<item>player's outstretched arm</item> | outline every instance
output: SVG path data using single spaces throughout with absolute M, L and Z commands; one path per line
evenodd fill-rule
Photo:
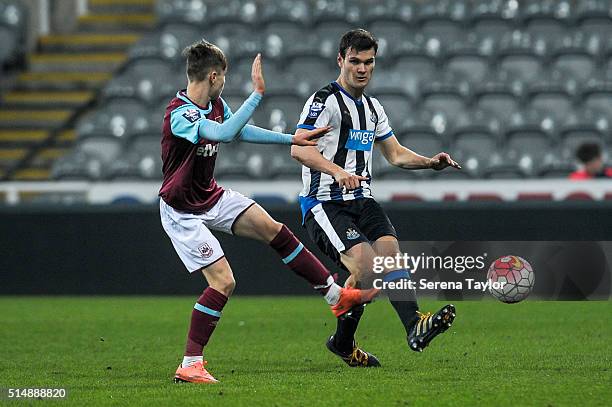
M 246 125 L 240 134 L 240 140 L 247 142 L 261 144 L 282 144 L 304 146 L 316 146 L 317 144 L 316 140 L 321 137 L 326 133 L 331 130 L 331 127 L 325 127 L 308 131 L 299 132 L 294 135 L 287 134 L 276 132 L 251 125 Z
M 237 111 L 227 120 L 221 123 L 203 118 L 199 121 L 198 132 L 198 136 L 212 141 L 227 142 L 231 141 L 239 134 L 250 119 L 262 97 L 258 92 L 253 92 L 245 101 Z
M 265 85 L 261 63 L 261 56 L 259 53 L 255 58 L 252 65 L 252 74 L 253 92 L 235 113 L 228 115 L 221 124 L 215 121 L 203 118 L 193 124 L 197 126 L 197 136 L 200 138 L 205 138 L 212 141 L 226 142 L 230 142 L 239 134 L 250 119 L 260 102 L 265 91 Z M 180 115 L 172 115 L 179 121 L 181 120 Z M 179 122 L 177 127 L 182 127 Z
M 380 148 L 383 155 L 388 162 L 395 166 L 406 169 L 425 169 L 430 168 L 436 170 L 441 170 L 449 166 L 461 170 L 461 166 L 451 158 L 449 154 L 445 153 L 440 153 L 431 158 L 425 157 L 416 153 L 400 144 L 397 139 L 393 136 L 377 143 Z

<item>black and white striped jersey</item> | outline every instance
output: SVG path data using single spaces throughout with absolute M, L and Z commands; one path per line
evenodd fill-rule
M 361 186 L 350 193 L 342 190 L 332 176 L 305 166 L 302 167 L 303 190 L 300 194 L 300 204 L 304 216 L 316 203 L 333 200 L 344 201 L 363 198 L 371 198 L 372 157 L 374 141 L 382 141 L 394 135 L 383 108 L 378 100 L 364 94 L 360 100 L 356 100 L 335 81 L 312 95 L 307 101 L 300 117 L 298 128 L 311 129 L 332 125 L 333 130 L 318 140 L 317 148 L 324 157 L 341 167 L 349 173 L 368 177 L 368 181 L 362 181 Z

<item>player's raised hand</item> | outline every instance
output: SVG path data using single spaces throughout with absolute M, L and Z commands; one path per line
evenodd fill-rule
M 362 181 L 367 181 L 368 179 L 367 177 L 359 176 L 360 175 L 351 174 L 343 170 L 341 170 L 334 174 L 334 178 L 338 184 L 340 188 L 341 188 L 347 191 L 351 191 L 356 189 L 360 187 Z
M 317 146 L 317 139 L 321 137 L 332 129 L 331 125 L 324 127 L 306 131 L 301 131 L 293 136 L 292 144 L 302 146 Z
M 254 91 L 259 93 L 263 95 L 265 91 L 265 83 L 263 73 L 262 62 L 261 60 L 262 58 L 260 53 L 258 53 L 253 62 L 252 67 L 252 80 Z
M 457 169 L 461 169 L 461 166 L 451 158 L 449 154 L 442 152 L 436 155 L 430 159 L 430 167 L 433 169 L 438 171 L 450 166 Z

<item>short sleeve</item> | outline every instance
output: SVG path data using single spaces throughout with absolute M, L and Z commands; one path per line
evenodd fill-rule
M 183 138 L 195 144 L 199 141 L 199 134 L 198 136 L 200 122 L 202 119 L 202 115 L 199 109 L 192 105 L 188 104 L 184 104 L 173 110 L 170 115 L 171 132 L 177 137 Z
M 372 103 L 378 115 L 378 121 L 376 129 L 375 140 L 378 141 L 382 141 L 387 139 L 394 135 L 393 131 L 391 127 L 387 116 L 381 104 L 376 101 Z
M 312 130 L 313 129 L 323 127 L 329 125 L 332 117 L 332 110 L 330 106 L 326 105 L 324 101 L 316 101 L 313 94 L 307 101 L 300 116 L 299 122 L 297 128 Z

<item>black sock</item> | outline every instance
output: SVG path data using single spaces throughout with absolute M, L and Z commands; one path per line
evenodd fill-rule
M 416 298 L 416 293 L 414 289 L 405 288 L 388 289 L 387 293 L 390 301 L 397 313 L 408 334 L 418 319 L 417 315 L 418 305 Z M 386 282 L 402 283 L 404 284 L 411 279 L 408 270 L 396 270 L 385 275 L 384 280 Z
M 361 317 L 365 308 L 365 303 L 354 307 L 348 312 L 341 316 L 337 320 L 337 328 L 334 337 L 334 344 L 338 350 L 344 353 L 348 353 L 352 352 L 354 340 L 354 335 L 357 329 Z
M 410 331 L 418 319 L 416 312 L 419 309 L 416 301 L 400 300 L 394 300 L 389 299 L 392 305 L 396 311 L 408 335 Z

